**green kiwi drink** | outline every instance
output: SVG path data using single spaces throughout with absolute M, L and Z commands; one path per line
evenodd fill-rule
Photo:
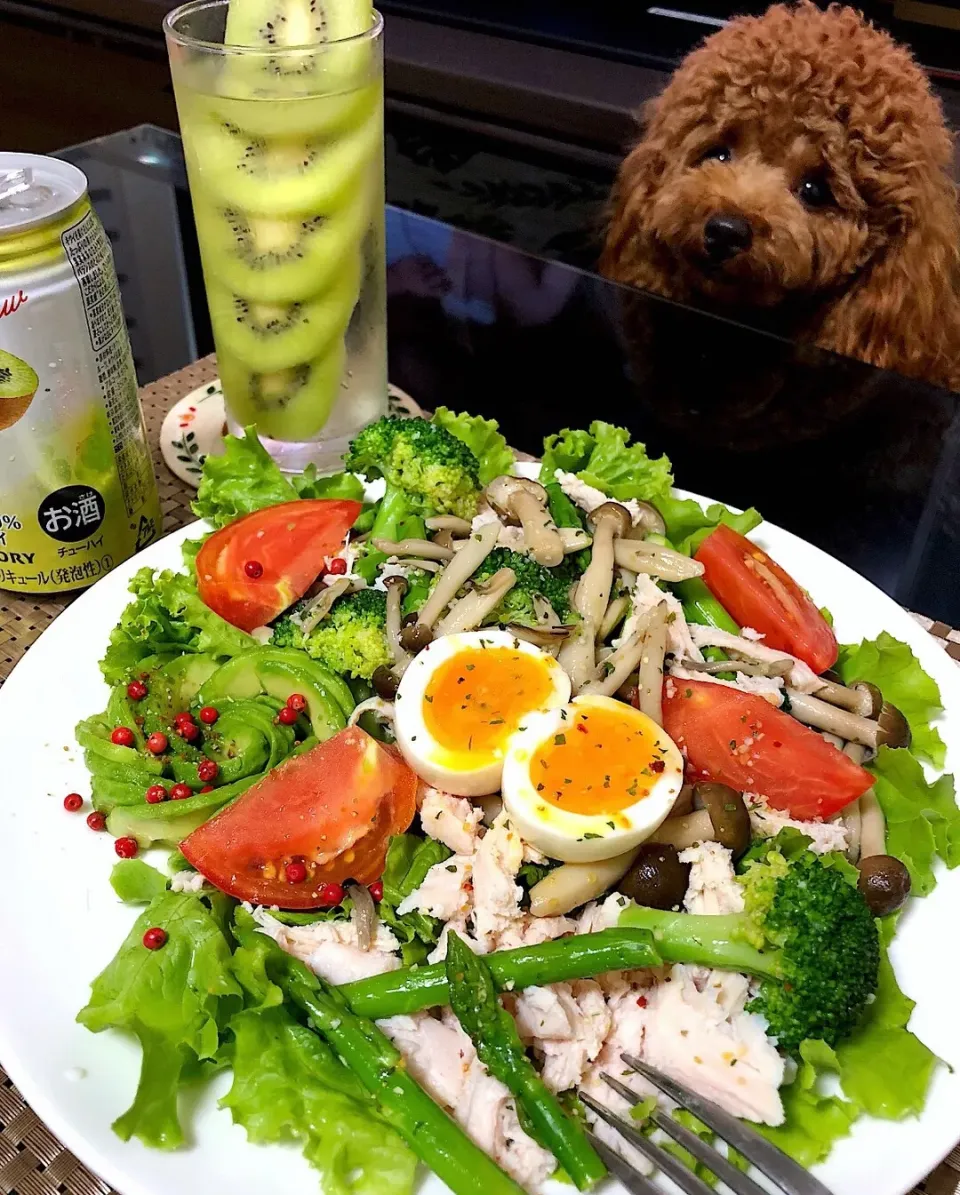
M 84 174 L 65 162 L 30 154 L 0 153 L 0 588 L 22 593 L 57 593 L 87 586 L 155 538 L 160 530 L 159 500 L 137 394 L 137 384 L 109 242 L 90 204 Z
M 165 26 L 211 319 L 229 421 L 237 427 L 254 422 L 280 466 L 298 471 L 310 462 L 333 470 L 355 432 L 383 413 L 386 405 L 386 346 L 383 223 L 382 22 L 366 0 L 198 0 L 168 15 Z

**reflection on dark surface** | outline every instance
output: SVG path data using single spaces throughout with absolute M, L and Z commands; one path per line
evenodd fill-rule
M 670 454 L 679 485 L 739 506 L 757 505 L 764 515 L 848 563 L 904 603 L 951 622 L 960 617 L 960 598 L 953 581 L 957 561 L 956 400 L 946 392 L 592 278 L 400 213 L 392 213 L 390 223 L 390 378 L 427 406 L 452 403 L 497 418 L 513 445 L 536 454 L 543 435 L 562 426 L 582 426 L 598 416 L 624 424 L 654 452 Z
M 956 625 L 960 622 L 960 470 L 956 395 L 648 296 L 415 215 L 388 208 L 387 229 L 390 378 L 428 408 L 442 403 L 497 418 L 514 447 L 538 454 L 544 433 L 602 418 L 625 425 L 653 451 L 669 453 L 680 486 L 739 506 L 755 505 L 770 519 L 829 551 L 911 608 Z M 211 349 L 198 258 L 177 140 L 171 135 L 141 128 L 77 148 L 69 156 L 100 183 L 92 196 L 117 253 L 124 304 L 139 351 L 141 383 Z

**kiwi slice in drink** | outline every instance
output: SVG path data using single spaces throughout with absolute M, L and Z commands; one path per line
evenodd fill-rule
M 380 103 L 380 86 L 374 80 L 364 86 L 338 94 L 272 99 L 269 91 L 263 96 L 257 86 L 235 86 L 229 95 L 200 93 L 183 101 L 197 109 L 196 120 L 210 120 L 241 130 L 252 138 L 276 137 L 314 139 L 334 137 L 365 119 L 371 106 L 371 91 L 376 105 Z
M 214 332 L 219 350 L 237 358 L 251 369 L 266 373 L 283 370 L 323 354 L 337 338 L 342 338 L 359 294 L 361 272 L 360 255 L 355 251 L 338 271 L 333 285 L 318 296 L 297 303 L 269 304 L 256 302 L 233 294 L 213 282 L 208 288 L 208 302 Z
M 250 47 L 264 47 L 282 49 L 293 47 L 311 47 L 356 36 L 369 30 L 372 19 L 372 5 L 369 0 L 230 0 L 224 38 L 226 44 Z
M 267 216 L 296 213 L 327 214 L 348 204 L 369 169 L 380 140 L 381 130 L 378 95 L 374 89 L 366 89 L 366 103 L 356 111 L 360 123 L 330 140 L 289 137 L 255 137 L 227 121 L 200 120 L 194 132 L 194 151 L 202 179 L 203 188 L 228 205 Z
M 324 355 L 284 370 L 267 373 L 255 373 L 228 352 L 218 352 L 219 374 L 235 420 L 243 424 L 256 423 L 260 433 L 274 439 L 289 441 L 303 441 L 313 439 L 326 424 L 339 395 L 346 358 L 346 352 L 342 338 L 333 343 Z
M 36 372 L 27 362 L 0 348 L 0 430 L 10 427 L 20 419 L 31 404 L 39 385 L 39 380 Z
M 195 193 L 194 208 L 207 278 L 237 295 L 262 303 L 300 303 L 330 288 L 361 243 L 370 218 L 370 196 L 367 189 L 357 195 L 355 201 L 334 215 L 286 219 L 269 219 L 247 215 L 235 209 L 209 204 Z
M 360 83 L 371 62 L 370 46 L 365 40 L 351 41 L 370 30 L 373 22 L 373 8 L 370 0 L 230 0 L 224 40 L 227 44 L 278 50 L 277 56 L 263 56 L 254 62 L 248 58 L 231 65 L 231 82 L 241 82 L 273 95 L 314 94 L 318 91 L 335 92 Z

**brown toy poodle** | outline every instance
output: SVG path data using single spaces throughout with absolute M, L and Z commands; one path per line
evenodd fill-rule
M 824 11 L 803 0 L 795 6 L 776 5 L 760 17 L 740 17 L 710 37 L 684 61 L 645 115 L 646 130 L 619 170 L 601 269 L 610 277 L 750 323 L 943 386 L 960 389 L 960 207 L 949 171 L 954 149 L 939 104 L 912 56 L 850 8 L 833 5 Z

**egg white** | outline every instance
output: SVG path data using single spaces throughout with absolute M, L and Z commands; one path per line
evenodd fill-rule
M 668 735 L 648 717 L 624 703 L 608 697 L 579 696 L 564 708 L 555 708 L 530 716 L 508 741 L 502 776 L 502 802 L 521 837 L 551 858 L 565 861 L 594 862 L 625 853 L 649 838 L 669 814 L 682 787 L 684 762 L 680 752 Z M 651 791 L 633 805 L 609 813 L 580 814 L 544 800 L 535 787 L 539 779 L 530 772 L 539 751 L 556 736 L 573 728 L 576 713 L 592 708 L 614 709 L 658 742 L 665 767 L 655 778 L 641 777 Z M 598 784 L 603 782 L 604 752 L 598 752 L 596 768 Z M 638 778 L 651 757 L 641 754 L 637 761 Z
M 447 792 L 464 796 L 483 796 L 499 791 L 506 744 L 490 753 L 469 749 L 453 750 L 439 742 L 428 729 L 424 719 L 424 700 L 430 681 L 440 666 L 460 654 L 480 650 L 482 644 L 488 648 L 504 648 L 534 658 L 550 682 L 550 693 L 541 706 L 530 709 L 561 707 L 569 701 L 571 689 L 568 676 L 554 658 L 533 645 L 501 630 L 492 629 L 452 634 L 435 640 L 416 656 L 402 677 L 396 697 L 395 712 L 395 731 L 397 744 L 407 762 L 423 780 Z M 525 713 L 523 725 L 529 720 Z

